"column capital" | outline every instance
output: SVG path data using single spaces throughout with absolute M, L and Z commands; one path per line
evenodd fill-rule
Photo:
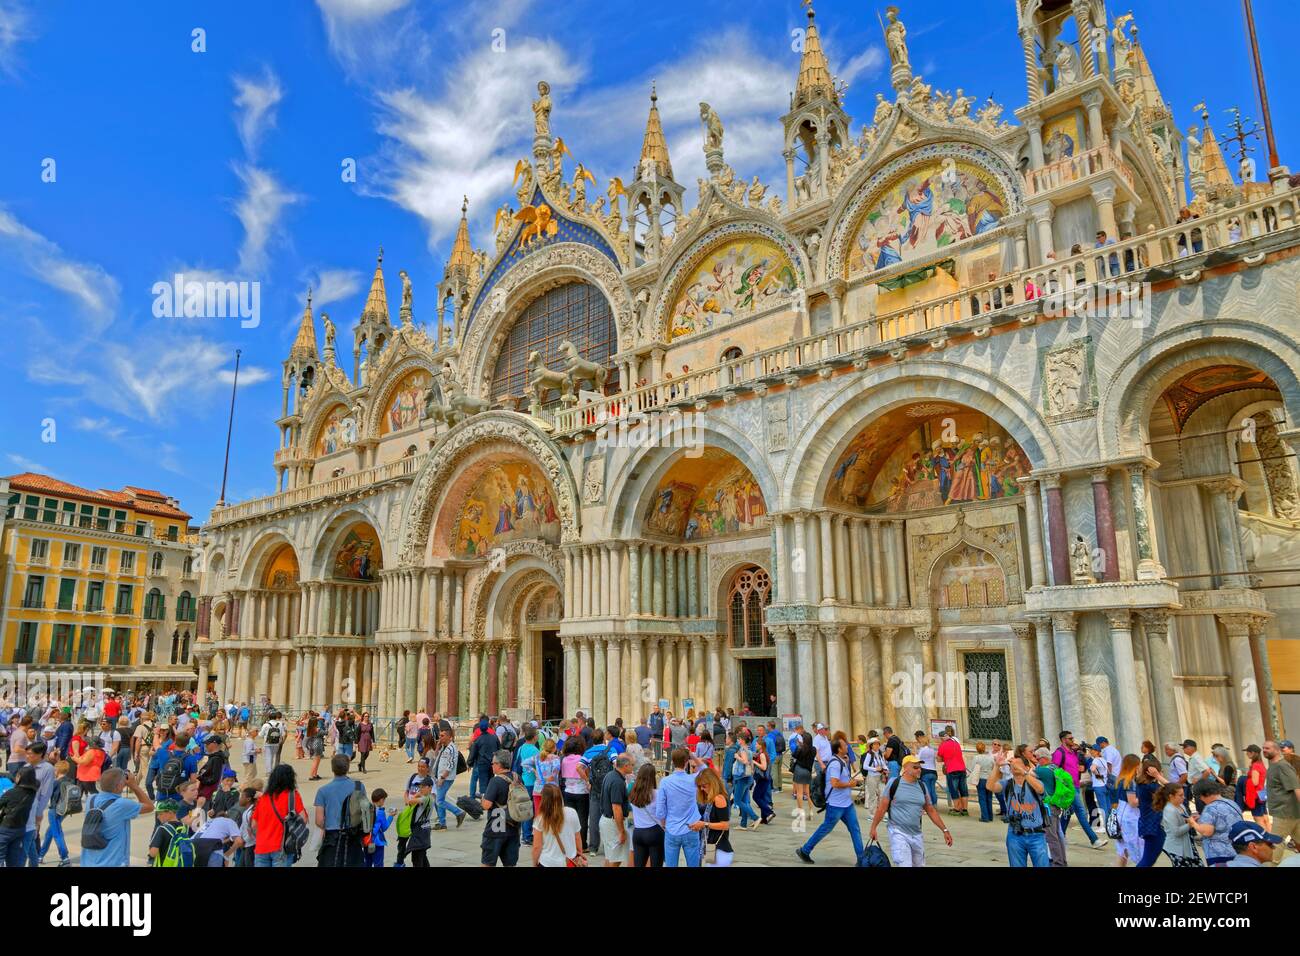
M 1055 611 L 1050 614 L 1050 619 L 1054 630 L 1063 631 L 1072 633 L 1075 632 L 1077 624 L 1077 613 L 1072 611 Z
M 1132 613 L 1130 609 L 1126 608 L 1107 609 L 1105 612 L 1111 630 L 1132 630 Z
M 1040 484 L 1040 479 L 1032 476 L 1027 476 L 1016 479 L 1021 486 L 1026 495 L 1036 495 Z
M 1113 202 L 1117 192 L 1116 183 L 1112 180 L 1101 180 L 1091 184 L 1090 189 L 1091 194 L 1094 200 L 1098 202 Z
M 1032 624 L 1027 621 L 1021 622 L 1014 622 L 1010 624 L 1011 629 L 1015 637 L 1023 641 L 1033 640 L 1033 633 L 1034 629 Z
M 1170 616 L 1168 609 L 1162 608 L 1151 608 L 1138 611 L 1138 616 L 1146 633 L 1153 636 L 1158 634 L 1163 635 L 1167 632 Z
M 796 640 L 800 642 L 811 642 L 817 630 L 817 625 L 810 623 L 800 623 L 793 625 Z
M 1213 495 L 1222 495 L 1226 497 L 1229 503 L 1235 505 L 1245 489 L 1245 482 L 1235 476 L 1229 475 L 1223 475 L 1210 478 L 1199 482 L 1200 486 Z
M 1216 614 L 1219 623 L 1223 626 L 1229 637 L 1246 637 L 1259 635 L 1268 620 L 1260 615 L 1246 614 Z
M 1110 466 L 1106 465 L 1101 465 L 1096 467 L 1089 469 L 1090 480 L 1095 484 L 1108 482 Z
M 1104 101 L 1103 94 L 1098 90 L 1090 90 L 1085 92 L 1080 96 L 1080 100 L 1086 108 L 1093 108 L 1100 107 Z
M 768 630 L 777 644 L 790 642 L 793 638 L 793 628 L 788 625 L 769 625 Z
M 934 632 L 932 628 L 923 626 L 913 627 L 913 631 L 919 642 L 928 643 L 932 641 L 934 636 Z
M 832 624 L 820 624 L 816 626 L 825 640 L 837 640 L 843 637 L 847 629 L 847 625 L 831 623 Z
M 1064 475 L 1058 472 L 1040 475 L 1043 487 L 1049 490 L 1058 490 L 1063 486 L 1064 480 Z
M 892 640 L 902 628 L 894 626 L 881 626 L 876 629 L 882 640 L 887 639 Z

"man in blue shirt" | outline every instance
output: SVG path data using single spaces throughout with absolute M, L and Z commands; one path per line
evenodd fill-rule
M 331 769 L 335 779 L 318 790 L 314 801 L 316 825 L 323 831 L 323 838 L 317 855 L 317 865 L 321 867 L 346 867 L 359 868 L 365 865 L 362 841 L 364 834 L 350 825 L 349 800 L 356 791 L 361 800 L 368 799 L 363 785 L 349 778 L 350 757 L 336 752 L 331 759 Z
M 588 819 L 580 822 L 586 827 L 587 839 L 586 843 L 588 852 L 592 854 L 599 854 L 601 842 L 599 828 L 601 813 L 599 794 L 599 781 L 591 778 L 591 768 L 593 761 L 602 756 L 606 757 L 610 768 L 615 755 L 606 741 L 604 732 L 599 728 L 592 729 L 591 744 L 582 754 L 581 762 L 587 768 L 591 787 L 591 796 L 589 803 Z
M 60 722 L 56 730 L 53 745 L 57 750 L 61 758 L 66 758 L 74 730 L 70 707 L 63 707 L 60 714 Z
M 777 726 L 776 721 L 769 721 L 765 736 L 769 761 L 769 767 L 772 778 L 772 789 L 776 792 L 781 792 L 783 788 L 783 759 L 786 748 L 786 743 Z
M 861 857 L 864 849 L 853 799 L 854 789 L 861 781 L 853 772 L 848 739 L 841 737 L 835 739 L 831 757 L 825 768 L 824 784 L 827 788 L 824 820 L 804 845 L 795 851 L 798 858 L 806 863 L 814 863 L 810 852 L 839 822 L 843 822 L 849 832 L 853 845 L 856 860 Z
M 684 748 L 677 748 L 670 754 L 674 771 L 660 782 L 653 805 L 652 817 L 665 821 L 665 867 L 678 867 L 679 851 L 685 853 L 687 867 L 699 867 L 701 860 L 701 841 L 699 831 L 703 826 L 696 796 L 696 778 L 702 763 Z
M 129 865 L 129 858 L 131 821 L 140 815 L 153 812 L 154 804 L 135 776 L 113 767 L 103 772 L 98 783 L 100 792 L 92 795 L 86 803 L 87 814 L 93 809 L 99 809 L 103 815 L 102 832 L 108 845 L 101 849 L 83 849 L 80 861 L 82 867 L 125 867 Z M 132 801 L 121 796 L 124 785 L 131 790 L 136 799 Z

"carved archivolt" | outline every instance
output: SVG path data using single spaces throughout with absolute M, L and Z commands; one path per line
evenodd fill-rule
M 397 387 L 410 372 L 419 369 L 427 371 L 436 380 L 438 371 L 431 357 L 432 350 L 421 351 L 411 348 L 403 338 L 395 337 L 384 351 L 385 362 L 381 370 L 376 373 L 373 379 L 378 387 L 372 387 L 366 400 L 367 405 L 363 425 L 359 430 L 359 437 L 379 439 L 382 420 Z
M 1022 579 L 1019 568 L 1017 525 L 1010 523 L 978 528 L 966 524 L 963 514 L 959 513 L 957 525 L 951 531 L 911 536 L 910 549 L 912 555 L 913 597 L 930 604 L 938 586 L 937 577 L 941 560 L 950 557 L 953 552 L 965 546 L 990 553 L 997 562 L 1005 579 L 1005 604 L 1018 604 L 1024 601 Z
M 471 323 L 462 347 L 463 367 L 473 370 L 465 384 L 471 394 L 486 395 L 497 354 L 512 325 L 527 305 L 539 295 L 559 285 L 574 281 L 586 282 L 600 289 L 608 299 L 618 328 L 620 350 L 629 347 L 633 337 L 634 316 L 631 297 L 615 264 L 597 249 L 583 244 L 570 242 L 547 245 L 530 254 L 504 274 L 495 285 L 490 296 Z
M 486 624 L 492 609 L 486 606 L 496 581 L 513 573 L 512 566 L 524 557 L 532 557 L 544 564 L 546 569 L 534 569 L 525 573 L 513 585 L 508 595 L 504 595 L 507 606 L 511 606 L 515 600 L 526 588 L 543 582 L 558 587 L 563 593 L 564 583 L 564 564 L 556 547 L 539 541 L 526 541 L 509 543 L 503 549 L 506 555 L 502 570 L 490 571 L 484 565 L 484 573 L 477 575 L 472 583 L 467 604 L 471 617 L 472 635 L 475 640 L 484 640 Z
M 579 533 L 579 515 L 578 492 L 570 470 L 558 447 L 537 429 L 526 416 L 508 412 L 489 412 L 468 419 L 448 432 L 429 456 L 408 492 L 400 553 L 400 566 L 419 567 L 427 543 L 438 503 L 459 467 L 484 446 L 507 443 L 517 446 L 531 456 L 549 480 L 554 491 L 561 524 L 561 540 L 566 543 L 577 541 Z

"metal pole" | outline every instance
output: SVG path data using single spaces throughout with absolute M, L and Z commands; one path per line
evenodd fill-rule
M 1277 168 L 1280 164 L 1271 118 L 1265 81 L 1255 27 L 1251 0 L 1243 0 L 1248 36 L 1251 48 L 1255 75 L 1269 152 L 1270 170 Z
M 233 419 L 240 361 L 242 350 L 236 349 L 236 362 L 232 384 L 232 391 L 228 423 L 228 429 L 223 468 L 223 476 L 218 506 L 224 505 L 227 483 L 229 457 L 233 428 Z

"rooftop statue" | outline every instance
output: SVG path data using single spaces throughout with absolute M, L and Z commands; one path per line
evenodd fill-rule
M 535 121 L 535 137 L 550 139 L 549 119 L 552 108 L 549 84 L 542 80 L 537 87 L 539 98 L 532 105 Z

